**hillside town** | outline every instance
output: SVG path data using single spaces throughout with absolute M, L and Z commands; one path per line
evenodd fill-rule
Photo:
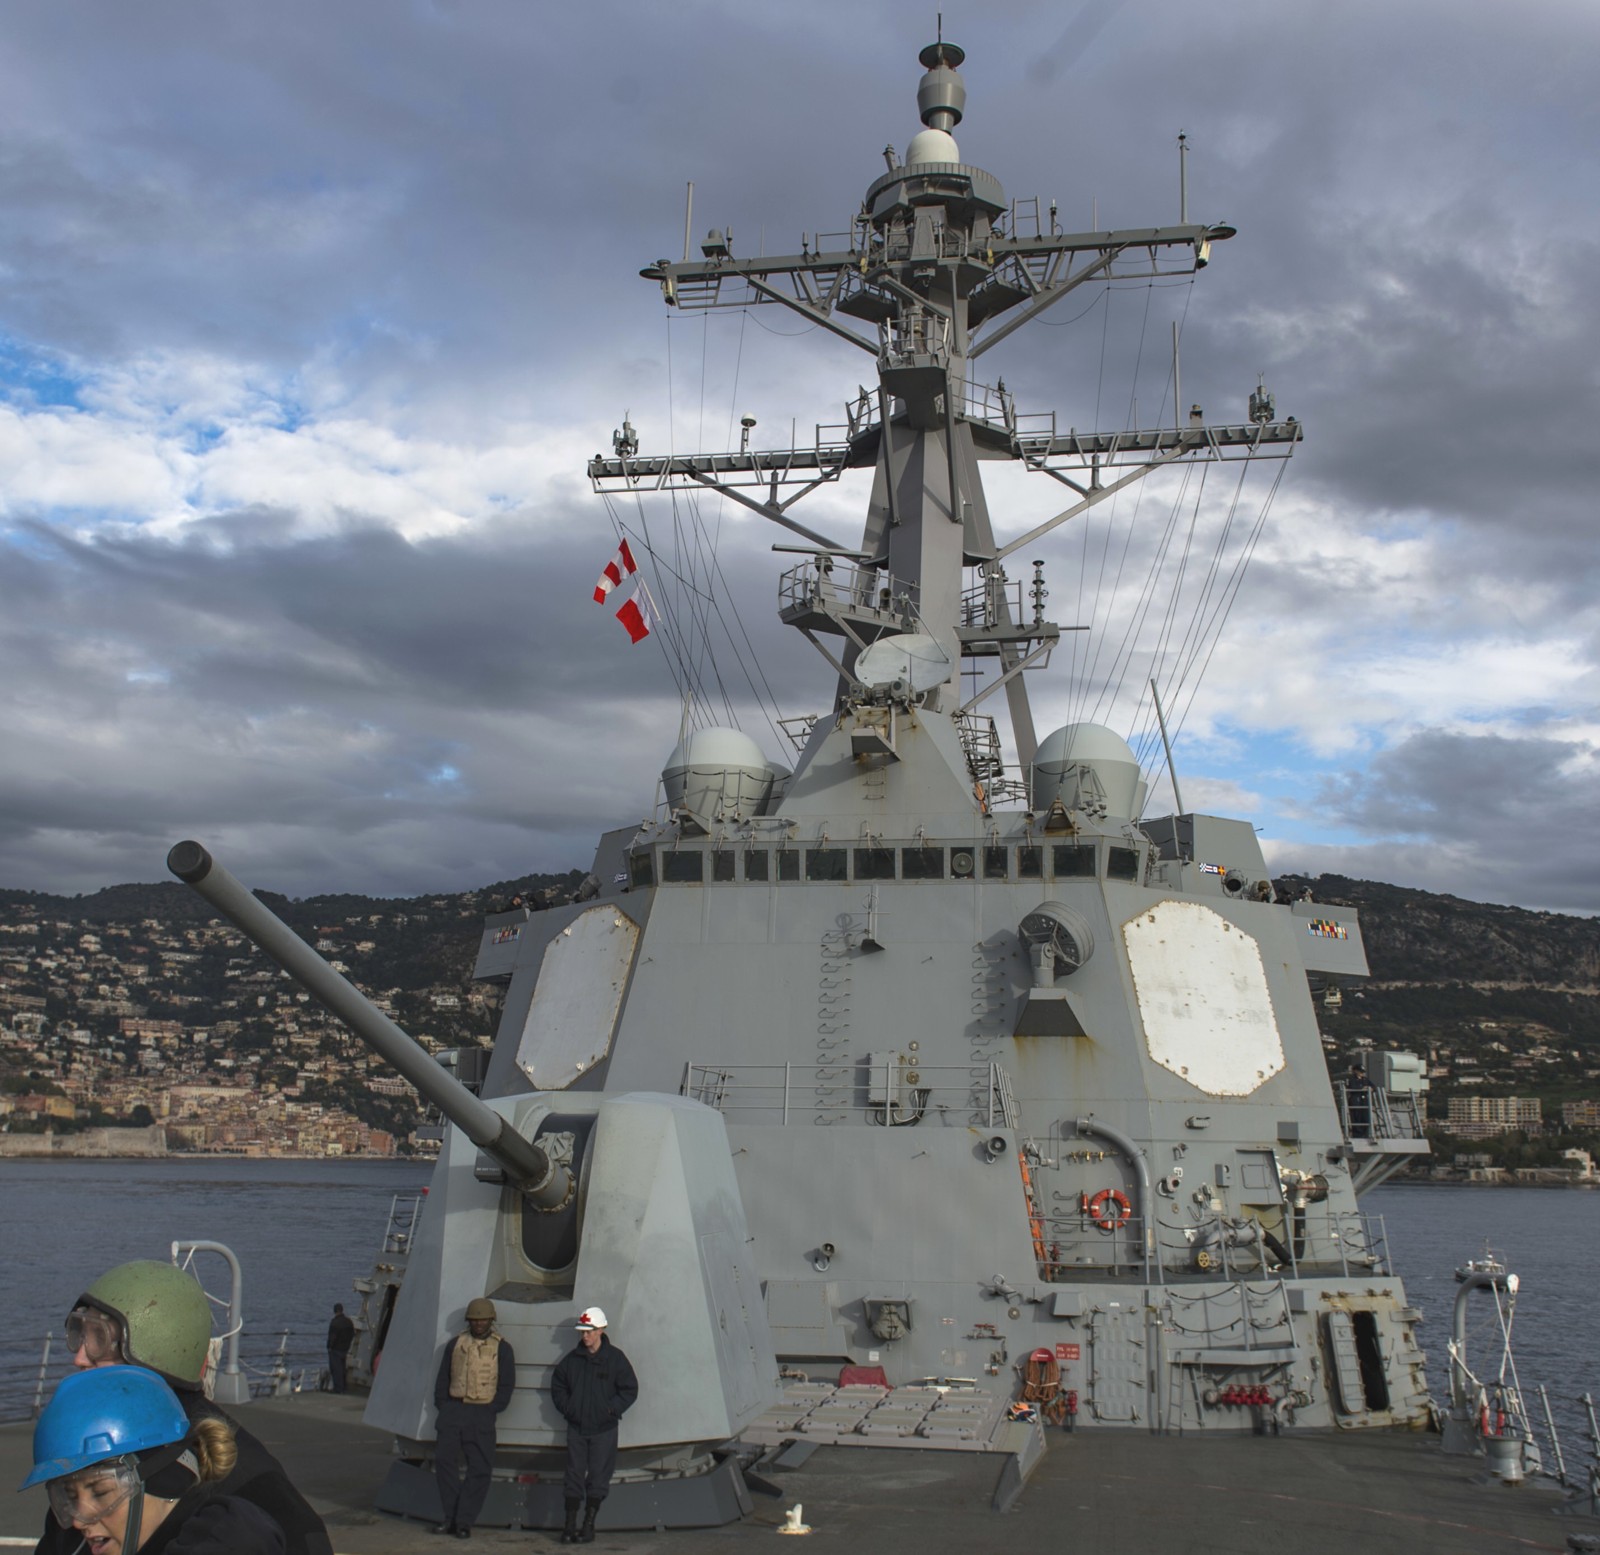
M 442 1132 L 411 1088 L 242 936 L 174 885 L 115 888 L 83 899 L 0 890 L 0 1155 L 151 1155 L 205 1153 L 250 1157 L 391 1157 L 435 1154 Z M 1441 1181 L 1600 1181 L 1600 1066 L 1589 993 L 1552 1004 L 1550 990 L 1376 979 L 1317 991 L 1318 1013 L 1331 1072 L 1337 1077 L 1382 1047 L 1408 1048 L 1421 1058 L 1433 1155 L 1419 1173 Z M 396 901 L 344 896 L 272 904 L 291 926 L 439 1060 L 451 1066 L 463 1049 L 487 1048 L 498 1021 L 500 987 L 469 980 L 484 912 L 516 898 L 537 909 L 568 898 L 579 875 L 530 877 L 477 892 Z M 1385 904 L 1365 904 L 1370 940 L 1385 944 Z
M 125 923 L 98 922 L 13 903 L 0 920 L 0 1154 L 113 1154 L 218 1153 L 238 1156 L 383 1157 L 437 1152 L 440 1130 L 428 1123 L 416 1093 L 232 928 L 219 922 L 173 923 L 155 915 Z M 465 983 L 471 952 L 464 946 L 454 979 L 403 985 L 381 981 L 379 945 L 405 933 L 414 913 L 389 910 L 318 921 L 312 941 L 325 958 L 436 1056 L 486 1040 L 494 1024 L 486 993 Z M 438 899 L 434 911 L 455 914 L 456 899 Z

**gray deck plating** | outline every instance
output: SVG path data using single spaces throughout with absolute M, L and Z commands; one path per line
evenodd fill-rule
M 1547 1490 L 1483 1484 L 1479 1461 L 1444 1458 L 1434 1436 L 1368 1432 L 1269 1439 L 1221 1435 L 1201 1440 L 1050 1431 L 1045 1455 L 1008 1516 L 998 1523 L 991 1508 L 997 1461 L 993 1456 L 823 1447 L 790 1472 L 768 1463 L 761 1471 L 780 1483 L 782 1498 L 756 1495 L 749 1519 L 725 1528 L 675 1533 L 609 1532 L 602 1516 L 596 1550 L 662 1555 L 685 1550 L 772 1550 L 773 1531 L 788 1507 L 801 1502 L 815 1544 L 838 1549 L 871 1549 L 875 1555 L 926 1555 L 929 1548 L 978 1550 L 1063 1543 L 1116 1555 L 1439 1555 L 1501 1555 L 1562 1550 L 1574 1525 L 1552 1515 L 1556 1500 Z M 311 1395 L 248 1406 L 240 1417 L 284 1460 L 293 1478 L 328 1521 L 336 1555 L 436 1555 L 442 1545 L 423 1525 L 372 1512 L 372 1497 L 390 1462 L 390 1437 L 361 1424 L 359 1398 Z M 0 1537 L 28 1548 L 47 1515 L 42 1493 L 0 1496 Z M 0 1426 L 0 1484 L 19 1483 L 31 1460 L 29 1426 Z M 493 1550 L 556 1547 L 552 1535 L 479 1527 L 472 1543 Z

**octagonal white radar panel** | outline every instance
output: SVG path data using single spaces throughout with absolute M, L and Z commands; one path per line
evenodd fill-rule
M 1210 908 L 1197 903 L 1165 901 L 1123 924 L 1123 935 L 1150 1058 L 1207 1094 L 1218 1096 L 1247 1096 L 1285 1067 L 1283 1045 L 1258 944 L 1253 937 Z
M 540 973 L 520 1037 L 517 1054 L 518 1067 L 539 1090 L 564 1090 L 609 1053 L 624 989 L 638 944 L 638 925 L 613 907 L 597 906 L 586 909 L 552 939 L 544 953 Z

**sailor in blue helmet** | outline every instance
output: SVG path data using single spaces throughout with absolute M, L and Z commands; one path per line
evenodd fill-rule
M 322 1520 L 288 1479 L 283 1467 L 259 1440 L 232 1420 L 204 1394 L 211 1327 L 211 1304 L 193 1275 L 168 1263 L 139 1259 L 108 1270 L 82 1294 L 66 1317 L 65 1329 L 74 1364 L 81 1369 L 131 1365 L 148 1369 L 173 1390 L 186 1416 L 196 1424 L 212 1418 L 228 1426 L 236 1445 L 236 1460 L 222 1491 L 256 1504 L 284 1531 L 287 1555 L 332 1555 L 332 1546 Z M 48 1519 L 36 1555 L 77 1555 L 82 1542 L 73 1531 Z
M 128 1365 L 83 1370 L 64 1379 L 36 1424 L 33 1441 L 34 1466 L 19 1489 L 45 1484 L 54 1521 L 75 1535 L 75 1548 L 91 1555 L 158 1555 L 284 1555 L 284 1535 L 278 1524 L 255 1504 L 219 1493 L 237 1455 L 231 1428 L 218 1418 L 190 1422 L 174 1392 L 153 1372 Z

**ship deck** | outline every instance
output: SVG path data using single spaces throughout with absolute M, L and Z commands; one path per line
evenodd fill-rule
M 785 1495 L 753 1494 L 754 1513 L 742 1523 L 712 1530 L 607 1533 L 602 1523 L 594 1549 L 634 1552 L 737 1551 L 746 1543 L 766 1548 L 787 1507 L 802 1502 L 813 1545 L 872 1549 L 879 1555 L 925 1555 L 932 1537 L 937 1548 L 976 1550 L 1059 1541 L 1110 1555 L 1350 1555 L 1476 1555 L 1480 1552 L 1566 1551 L 1568 1533 L 1600 1534 L 1600 1522 L 1557 1516 L 1558 1494 L 1539 1485 L 1507 1488 L 1484 1481 L 1479 1461 L 1442 1456 L 1437 1437 L 1393 1434 L 1173 1437 L 1099 1431 L 1051 1431 L 1046 1452 L 1010 1514 L 990 1510 L 1000 1464 L 995 1456 L 909 1449 L 821 1447 L 799 1468 L 771 1475 Z M 361 1424 L 361 1398 L 304 1395 L 249 1405 L 239 1415 L 276 1454 L 328 1523 L 337 1555 L 411 1555 L 450 1547 L 424 1527 L 373 1512 L 370 1501 L 389 1463 L 389 1436 Z M 0 1538 L 6 1548 L 30 1548 L 46 1512 L 42 1494 L 0 1496 Z M 0 1482 L 17 1485 L 29 1467 L 30 1426 L 0 1426 Z M 489 1550 L 559 1547 L 550 1534 L 480 1528 L 470 1545 Z

